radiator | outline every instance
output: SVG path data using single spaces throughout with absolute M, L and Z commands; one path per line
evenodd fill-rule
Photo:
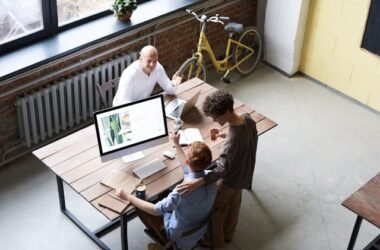
M 41 89 L 21 98 L 16 101 L 17 113 L 20 136 L 26 147 L 31 147 L 83 123 L 92 121 L 93 112 L 97 110 L 101 107 L 100 97 L 95 84 L 101 84 L 120 76 L 123 70 L 137 58 L 137 53 L 130 53 L 116 58 L 62 80 L 45 88 Z M 109 91 L 107 97 L 108 106 L 112 106 L 111 105 L 115 91 Z

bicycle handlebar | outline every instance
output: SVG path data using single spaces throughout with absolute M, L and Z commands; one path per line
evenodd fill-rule
M 224 20 L 229 21 L 230 19 L 230 18 L 225 16 L 221 16 L 218 14 L 215 15 L 208 18 L 207 17 L 206 15 L 201 15 L 203 16 L 199 17 L 198 16 L 195 12 L 190 9 L 186 9 L 186 12 L 194 16 L 198 21 L 202 23 L 206 21 L 207 22 L 222 23 L 220 24 L 224 25 L 224 22 L 220 20 Z

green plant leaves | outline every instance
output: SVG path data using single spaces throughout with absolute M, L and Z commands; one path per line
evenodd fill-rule
M 137 1 L 135 0 L 115 0 L 113 4 L 111 9 L 114 11 L 114 15 L 119 17 L 124 15 L 127 13 L 132 13 L 137 7 Z

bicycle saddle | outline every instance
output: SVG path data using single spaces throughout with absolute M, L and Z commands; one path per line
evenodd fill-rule
M 232 22 L 228 23 L 228 24 L 224 26 L 224 30 L 231 32 L 238 33 L 242 33 L 243 29 L 243 25 L 239 23 Z

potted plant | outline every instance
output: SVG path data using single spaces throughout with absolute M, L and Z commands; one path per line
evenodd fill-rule
M 114 13 L 115 16 L 120 20 L 129 20 L 131 16 L 133 11 L 137 8 L 137 1 L 135 0 L 114 0 L 114 2 L 111 9 Z

